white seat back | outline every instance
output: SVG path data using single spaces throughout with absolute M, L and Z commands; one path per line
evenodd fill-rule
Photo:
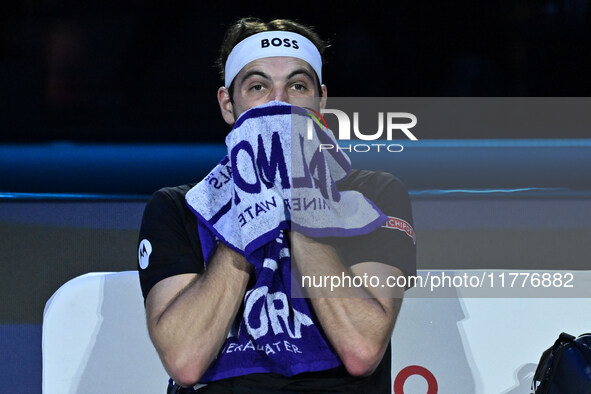
M 90 273 L 71 280 L 58 289 L 46 304 L 43 321 L 43 394 L 67 394 L 82 393 L 86 394 L 149 393 L 160 394 L 166 392 L 167 375 L 148 336 L 143 303 L 137 271 L 127 271 L 115 273 Z

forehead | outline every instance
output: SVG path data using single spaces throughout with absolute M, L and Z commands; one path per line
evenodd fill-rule
M 255 71 L 265 74 L 273 79 L 284 79 L 297 70 L 306 70 L 313 78 L 314 82 L 316 82 L 316 77 L 315 72 L 311 66 L 305 61 L 300 58 L 279 56 L 280 57 L 268 57 L 255 60 L 249 63 L 240 70 L 235 79 L 238 84 L 245 75 Z

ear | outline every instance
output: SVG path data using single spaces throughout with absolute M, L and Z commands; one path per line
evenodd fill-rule
M 227 88 L 222 86 L 218 89 L 217 96 L 222 116 L 225 122 L 230 125 L 234 125 L 235 121 L 233 110 L 233 105 L 231 99 L 230 94 Z
M 327 89 L 326 85 L 322 84 L 321 87 L 321 96 L 319 106 L 320 109 L 324 109 L 326 107 L 327 97 Z

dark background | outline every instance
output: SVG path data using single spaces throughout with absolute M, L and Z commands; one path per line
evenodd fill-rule
M 587 0 L 437 1 L 405 0 L 348 6 L 341 3 L 274 2 L 272 6 L 264 2 L 218 2 L 134 0 L 72 1 L 46 0 L 20 0 L 0 5 L 0 143 L 40 142 L 66 140 L 76 142 L 222 142 L 227 129 L 219 114 L 215 93 L 221 82 L 214 64 L 225 28 L 240 17 L 247 16 L 290 18 L 315 26 L 322 36 L 332 41 L 323 75 L 331 96 L 377 96 L 381 97 L 444 96 L 589 96 L 591 88 L 591 8 Z M 540 135 L 530 130 L 510 134 L 482 135 L 475 131 L 469 135 L 440 135 L 434 130 L 421 138 L 586 138 L 586 130 L 569 130 L 559 135 Z

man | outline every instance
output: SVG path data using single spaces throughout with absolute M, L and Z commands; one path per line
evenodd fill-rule
M 243 318 L 245 301 L 254 278 L 253 267 L 242 255 L 220 242 L 206 268 L 198 231 L 198 220 L 185 204 L 185 196 L 193 184 L 157 191 L 146 207 L 140 232 L 139 259 L 140 279 L 145 302 L 149 334 L 170 377 L 169 392 L 243 392 L 253 393 L 298 392 L 391 392 L 389 342 L 405 289 L 393 288 L 345 287 L 335 289 L 310 287 L 310 297 L 307 301 L 313 310 L 314 329 L 321 332 L 327 347 L 338 356 L 338 365 L 330 368 L 318 367 L 312 355 L 306 355 L 298 374 L 256 373 L 236 376 L 231 373 L 217 375 L 208 369 L 229 351 L 225 344 L 234 325 Z M 225 83 L 217 95 L 223 119 L 231 126 L 248 109 L 273 101 L 281 101 L 319 111 L 326 104 L 327 88 L 321 81 L 323 43 L 310 28 L 288 20 L 274 20 L 268 23 L 251 18 L 240 20 L 229 29 L 223 43 L 219 63 Z M 383 227 L 369 234 L 351 238 L 313 239 L 295 231 L 290 233 L 292 259 L 302 275 L 375 276 L 383 278 L 415 274 L 415 240 L 405 232 Z M 408 195 L 403 185 L 389 174 L 354 170 L 339 186 L 339 190 L 358 190 L 387 215 L 412 224 Z M 202 381 L 204 376 L 225 376 L 216 380 Z M 243 352 L 243 363 L 249 363 L 249 352 Z M 309 327 L 304 327 L 301 334 L 305 340 Z M 299 351 L 289 347 L 283 351 Z

